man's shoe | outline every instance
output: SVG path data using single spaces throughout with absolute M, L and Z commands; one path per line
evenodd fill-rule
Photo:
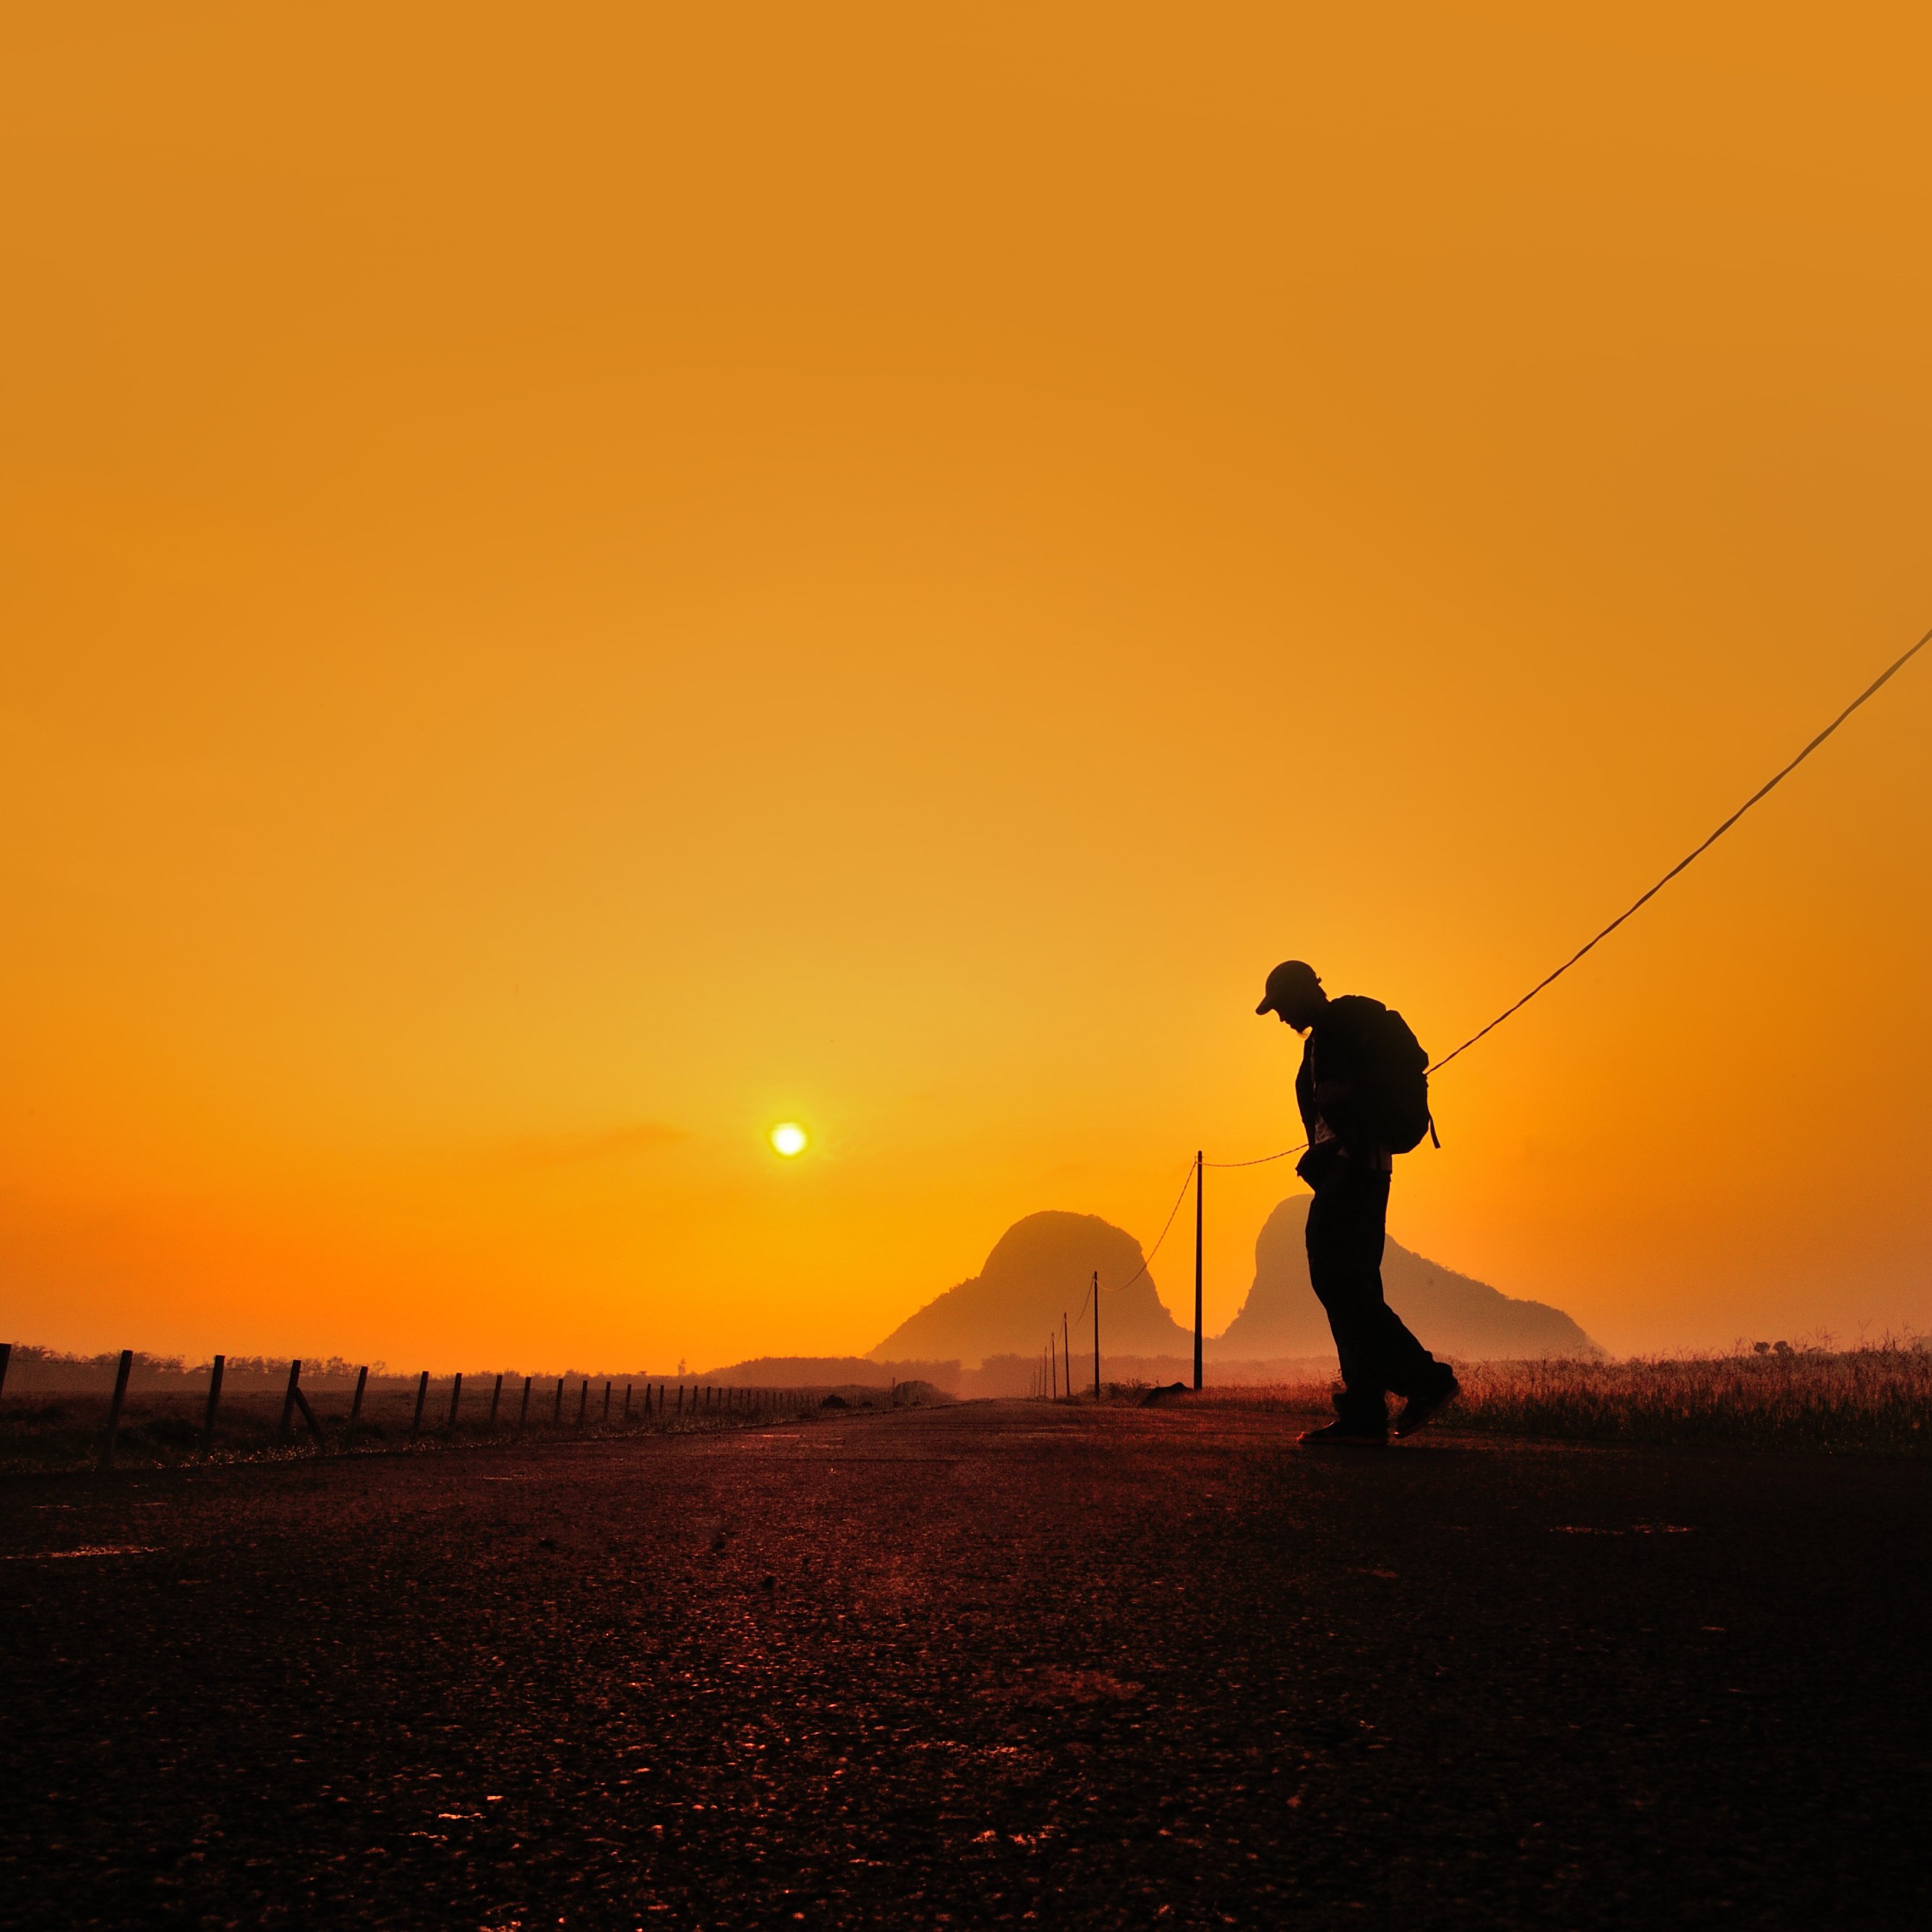
M 1298 1438 L 1300 1445 L 1310 1447 L 1366 1448 L 1380 1448 L 1387 1445 L 1387 1429 L 1372 1429 L 1340 1420 L 1302 1432 Z
M 1399 1437 L 1406 1437 L 1418 1430 L 1456 1399 L 1461 1392 L 1460 1384 L 1452 1373 L 1436 1391 L 1428 1395 L 1409 1398 L 1394 1425 L 1394 1434 Z

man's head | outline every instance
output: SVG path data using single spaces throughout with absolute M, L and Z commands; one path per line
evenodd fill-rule
M 1276 966 L 1268 976 L 1263 1000 L 1256 1010 L 1258 1015 L 1274 1012 L 1282 1022 L 1301 1032 L 1311 1026 L 1328 1003 L 1314 969 L 1304 962 L 1291 959 Z

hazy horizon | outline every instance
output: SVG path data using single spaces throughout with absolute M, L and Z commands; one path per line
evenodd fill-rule
M 755 1363 L 791 1360 L 869 1364 L 882 1370 L 889 1366 L 901 1366 L 909 1376 L 925 1370 L 963 1366 L 968 1376 L 974 1372 L 976 1360 L 924 1360 L 910 1357 L 892 1364 L 880 1353 L 898 1333 L 936 1302 L 962 1286 L 970 1286 L 975 1278 L 968 1276 L 963 1282 L 950 1283 L 926 1296 L 880 1342 L 860 1351 L 751 1349 L 734 1358 L 694 1366 L 682 1360 L 674 1367 L 668 1364 L 625 1369 L 568 1365 L 532 1367 L 526 1360 L 514 1364 L 515 1374 L 532 1373 L 539 1379 L 588 1373 L 594 1378 L 613 1374 L 634 1374 L 672 1380 L 700 1378 Z M 46 1348 L 98 1360 L 117 1353 L 120 1347 L 133 1347 L 137 1356 L 178 1359 L 190 1368 L 206 1365 L 214 1353 L 220 1352 L 232 1360 L 237 1358 L 286 1362 L 291 1357 L 304 1360 L 305 1372 L 352 1372 L 359 1358 L 350 1358 L 338 1349 L 314 1349 L 305 1354 L 299 1348 L 209 1349 L 196 1356 L 190 1352 L 156 1348 L 140 1340 L 124 1339 L 112 1348 L 103 1350 L 70 1349 L 38 1337 L 23 1335 L 12 1338 L 17 1348 Z M 1741 1333 L 1723 1342 L 1700 1345 L 1706 1350 L 1714 1353 L 1774 1341 L 1784 1346 L 1827 1346 L 1839 1348 L 1862 1346 L 1867 1341 L 1913 1341 L 1918 1339 L 1915 1330 L 1886 1331 L 1880 1336 L 1860 1332 L 1848 1336 L 1820 1326 L 1774 1336 Z M 1258 1251 L 1256 1273 L 1240 1301 L 1218 1329 L 1210 1324 L 1203 1337 L 1213 1366 L 1235 1359 L 1228 1354 L 1228 1340 L 1254 1304 L 1252 1297 L 1262 1284 L 1263 1264 Z M 436 1358 L 427 1364 L 434 1378 L 479 1369 L 487 1374 L 505 1366 L 501 1363 L 458 1362 L 452 1359 Z M 406 1367 L 392 1362 L 378 1352 L 366 1357 L 374 1373 L 392 1377 L 412 1378 L 424 1364 Z M 1444 1266 L 1438 1258 L 1419 1256 L 1405 1250 L 1392 1234 L 1390 1242 L 1392 1264 L 1400 1268 L 1403 1261 L 1422 1261 L 1435 1268 Z M 1160 1301 L 1184 1328 L 1192 1311 L 1174 1306 L 1178 1298 L 1160 1294 Z M 1120 1348 L 1109 1342 L 1103 1334 L 1102 1360 L 1121 1355 Z M 1284 1210 L 1306 1196 L 1304 1192 L 1286 1197 L 1271 1213 Z M 1150 1263 L 1147 1268 L 1148 1281 L 1159 1296 L 1157 1269 Z M 1090 1332 L 1084 1322 L 1075 1353 L 1078 1359 Z M 1629 1355 L 1667 1354 L 1676 1352 L 1666 1349 L 1624 1351 Z M 1106 1306 L 1115 1291 L 1103 1288 L 1103 1319 L 1110 1313 Z M 1130 1348 L 1124 1359 L 1142 1360 Z M 1312 1359 L 1306 1353 L 1291 1358 L 1300 1361 Z M 1312 1321 L 1314 1316 L 1312 1290 L 1304 1290 L 1310 1295 Z M 1240 1357 L 1243 1366 L 1249 1364 L 1250 1356 Z M 1036 1215 L 1021 1217 L 1022 1222 L 1040 1217 Z M 1445 1352 L 1461 1353 L 1452 1348 Z M 1064 1210 L 1046 1210 L 1048 1214 Z M 1136 1244 L 1136 1252 L 1144 1252 Z

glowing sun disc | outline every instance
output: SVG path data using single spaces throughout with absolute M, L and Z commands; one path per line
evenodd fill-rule
M 780 1155 L 788 1157 L 795 1156 L 804 1150 L 808 1142 L 808 1137 L 803 1128 L 794 1122 L 778 1124 L 770 1130 L 770 1138 L 772 1147 Z

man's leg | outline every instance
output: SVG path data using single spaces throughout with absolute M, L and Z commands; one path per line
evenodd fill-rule
M 1411 1398 L 1436 1396 L 1452 1379 L 1451 1372 L 1430 1354 L 1385 1301 L 1381 1276 L 1390 1177 L 1339 1157 L 1322 1177 L 1309 1212 L 1306 1235 L 1311 1280 L 1330 1316 L 1345 1385 L 1342 1413 L 1352 1425 L 1378 1427 L 1386 1423 L 1386 1392 Z
M 1342 1156 L 1335 1156 L 1315 1176 L 1315 1196 L 1308 1212 L 1305 1235 L 1311 1282 L 1328 1316 L 1339 1358 L 1344 1390 L 1336 1406 L 1342 1420 L 1348 1427 L 1375 1430 L 1387 1426 L 1384 1318 L 1393 1318 L 1382 1298 L 1379 1272 L 1388 1179 Z
M 1454 1382 L 1453 1372 L 1433 1357 L 1386 1302 L 1380 1271 L 1385 1244 L 1386 1213 L 1390 1188 L 1390 1176 L 1381 1175 L 1374 1252 L 1374 1297 L 1377 1310 L 1376 1322 L 1376 1369 L 1385 1388 L 1408 1400 L 1436 1398 Z
M 1409 1399 L 1435 1396 L 1452 1377 L 1452 1370 L 1434 1358 L 1384 1301 L 1382 1305 L 1385 1321 L 1379 1326 L 1378 1346 L 1382 1378 L 1388 1390 Z

